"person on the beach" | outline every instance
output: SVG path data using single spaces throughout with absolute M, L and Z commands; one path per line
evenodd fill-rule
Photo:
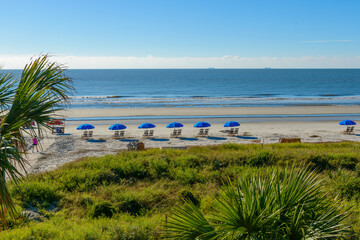
M 34 136 L 33 141 L 33 147 L 32 151 L 34 154 L 34 152 L 35 146 L 38 153 L 39 152 L 38 148 L 37 144 L 38 146 L 38 141 L 36 136 Z

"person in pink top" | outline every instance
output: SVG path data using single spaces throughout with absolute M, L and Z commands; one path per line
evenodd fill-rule
M 39 152 L 38 147 L 38 141 L 36 136 L 34 136 L 33 141 L 33 147 L 32 151 L 34 154 L 34 152 L 35 146 L 38 153 Z

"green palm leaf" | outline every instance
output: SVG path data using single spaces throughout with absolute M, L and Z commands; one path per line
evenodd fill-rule
M 185 205 L 175 208 L 165 225 L 165 237 L 171 239 L 193 240 L 196 239 L 203 240 L 214 239 L 215 234 L 213 234 L 213 228 L 205 218 L 199 209 L 190 201 L 185 200 Z
M 0 75 L 0 104 L 2 113 L 0 127 L 0 166 L 2 175 L 0 185 L 0 218 L 4 221 L 8 212 L 13 218 L 15 215 L 14 207 L 8 192 L 6 185 L 6 176 L 16 182 L 21 176 L 19 169 L 25 170 L 26 161 L 23 157 L 26 152 L 26 147 L 24 134 L 28 134 L 31 136 L 40 135 L 43 129 L 48 127 L 46 123 L 50 120 L 51 116 L 55 114 L 68 99 L 68 95 L 73 90 L 71 79 L 64 74 L 65 68 L 50 61 L 47 54 L 31 61 L 24 69 L 21 75 L 20 79 L 16 79 L 10 74 L 4 74 Z M 37 123 L 38 127 L 36 129 L 32 127 L 28 131 L 22 127 L 26 125 L 30 126 L 33 121 Z
M 342 239 L 348 232 L 348 228 L 343 221 L 350 215 L 346 212 L 342 212 L 336 207 L 339 203 L 329 198 L 321 192 L 321 182 L 315 172 L 306 167 L 298 171 L 293 167 L 289 172 L 286 168 L 282 170 L 276 169 L 272 172 L 268 172 L 265 176 L 254 173 L 248 177 L 241 177 L 234 183 L 229 181 L 219 194 L 213 206 L 213 211 L 207 220 L 194 204 L 174 209 L 172 220 L 167 225 L 167 235 L 176 239 L 210 239 L 241 239 L 257 239 L 261 240 L 282 239 L 300 240 L 309 239 Z

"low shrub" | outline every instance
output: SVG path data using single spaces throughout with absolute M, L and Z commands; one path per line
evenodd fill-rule
M 180 167 L 176 168 L 172 168 L 170 172 L 170 176 L 174 179 L 185 185 L 189 184 L 193 184 L 197 182 L 201 182 L 201 176 L 199 176 L 198 171 L 197 169 L 191 168 L 185 168 Z
M 58 234 L 55 232 L 47 229 L 39 228 L 37 229 L 30 229 L 31 233 L 29 234 L 30 236 L 25 237 L 20 240 L 46 240 L 55 238 Z
M 271 164 L 271 163 L 275 162 L 275 156 L 270 152 L 265 151 L 261 151 L 259 152 L 253 156 L 248 158 L 246 162 L 247 162 L 247 164 L 253 167 L 260 167 Z
M 104 201 L 102 202 L 98 202 L 94 204 L 91 208 L 89 212 L 89 216 L 93 218 L 104 217 L 109 217 L 111 218 L 116 211 L 115 210 L 115 209 L 111 203 Z
M 347 176 L 348 177 L 344 177 L 337 179 L 336 178 L 337 186 L 337 187 L 340 193 L 340 196 L 348 199 L 355 198 L 359 199 L 360 197 L 360 178 Z
M 200 205 L 200 201 L 195 197 L 191 191 L 187 190 L 183 190 L 179 192 L 178 195 L 180 199 L 180 200 L 184 201 L 188 201 L 192 202 L 195 206 L 199 206 Z
M 329 162 L 329 160 L 326 156 L 322 155 L 311 155 L 308 160 L 311 164 L 313 169 L 315 169 L 321 172 L 322 171 L 332 169 L 334 169 L 334 165 L 333 167 Z
M 134 199 L 127 199 L 122 201 L 118 204 L 118 208 L 119 212 L 123 212 L 128 213 L 131 215 L 135 216 L 140 215 L 142 208 L 143 210 L 143 205 L 138 201 Z
M 153 239 L 152 235 L 154 235 L 148 230 L 139 226 L 133 226 L 135 227 L 130 227 L 127 229 L 118 228 L 114 230 L 110 237 L 114 240 L 144 240 Z
M 344 154 L 341 158 L 341 159 L 338 160 L 340 167 L 350 170 L 355 170 L 358 163 L 359 162 L 357 158 L 353 156 L 349 156 L 345 155 L 344 157 Z
M 26 207 L 30 206 L 41 207 L 47 207 L 51 204 L 55 204 L 59 200 L 60 196 L 55 186 L 48 182 L 42 181 L 24 181 L 19 184 L 19 186 L 15 186 L 11 188 L 11 192 L 14 197 L 21 200 L 23 206 Z
M 155 159 L 150 160 L 149 165 L 149 170 L 151 175 L 154 179 L 168 176 L 168 171 L 169 166 L 168 162 L 164 159 L 159 158 L 155 158 Z

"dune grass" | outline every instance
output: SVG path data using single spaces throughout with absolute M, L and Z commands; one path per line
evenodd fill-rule
M 314 168 L 323 180 L 322 190 L 334 198 L 339 197 L 342 201 L 342 208 L 346 209 L 352 205 L 352 214 L 348 220 L 352 231 L 359 232 L 360 220 L 360 208 L 356 206 L 360 200 L 360 143 L 340 143 L 309 144 L 303 143 L 260 145 L 250 145 L 228 144 L 204 147 L 194 147 L 186 150 L 170 149 L 150 149 L 143 151 L 123 152 L 113 155 L 84 158 L 67 164 L 53 171 L 29 176 L 17 186 L 11 183 L 10 190 L 19 211 L 27 209 L 38 211 L 42 217 L 41 222 L 29 221 L 9 221 L 8 228 L 0 234 L 1 239 L 157 239 L 161 236 L 162 226 L 171 210 L 176 206 L 182 205 L 184 196 L 197 204 L 206 215 L 212 211 L 211 206 L 223 183 L 255 172 L 266 175 L 272 169 L 290 167 L 295 164 L 299 168 L 307 166 Z

